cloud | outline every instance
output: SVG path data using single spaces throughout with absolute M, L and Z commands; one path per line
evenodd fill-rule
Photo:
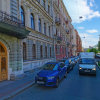
M 100 12 L 98 11 L 93 10 L 92 8 L 95 4 L 95 1 L 93 0 L 88 1 L 90 0 L 63 0 L 71 17 L 74 24 L 75 23 L 79 23 L 86 20 L 89 20 L 96 17 L 100 17 Z M 81 16 L 84 17 L 80 19 L 79 17 Z
M 90 7 L 93 7 L 95 2 L 93 1 L 95 0 L 90 0 L 90 4 L 89 2 Z
M 97 45 L 99 38 L 98 40 L 98 36 L 95 36 L 91 34 L 85 33 L 81 33 L 79 34 L 82 40 L 82 46 L 86 48 L 89 48 L 87 47 Z M 85 38 L 84 39 L 84 37 L 85 37 Z
M 97 33 L 99 31 L 94 29 L 93 29 L 91 30 L 86 30 L 86 32 L 91 33 Z
M 78 29 L 82 30 L 83 29 L 85 28 L 83 27 L 78 27 Z

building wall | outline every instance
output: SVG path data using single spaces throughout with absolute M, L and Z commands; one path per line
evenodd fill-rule
M 52 14 L 53 16 L 52 11 L 52 1 L 46 0 L 45 3 L 45 10 L 43 6 L 43 2 L 44 1 L 40 0 L 40 2 L 37 2 L 37 0 L 32 1 L 22 0 L 21 1 L 20 3 L 19 1 L 19 5 L 23 7 L 25 12 L 25 25 L 30 32 L 30 34 L 27 39 L 25 39 L 22 41 L 26 43 L 27 51 L 27 58 L 24 62 L 23 65 L 24 63 L 23 67 L 24 71 L 30 70 L 36 68 L 36 64 L 38 68 L 39 67 L 43 65 L 45 63 L 52 60 L 53 62 L 55 59 L 54 47 L 53 31 L 53 19 Z M 30 16 L 31 12 L 34 16 L 35 25 L 35 29 L 32 29 L 31 26 L 30 20 Z M 35 44 L 36 46 L 36 58 L 34 59 L 32 59 L 32 45 Z M 41 21 L 41 32 L 39 32 L 39 28 L 38 21 L 40 17 Z M 42 52 L 43 56 L 41 59 L 40 52 L 40 47 L 42 44 Z M 45 57 L 46 53 L 45 55 L 45 45 L 47 48 L 47 57 Z M 45 35 L 44 28 L 44 23 L 46 23 L 46 33 Z M 50 11 L 48 14 L 48 3 L 50 6 Z M 51 48 L 51 58 L 50 55 L 50 46 Z M 49 25 L 50 27 L 50 35 L 49 32 Z
M 77 55 L 80 53 L 78 52 L 82 52 L 82 42 L 80 37 L 77 31 L 78 30 L 75 30 L 76 34 L 76 38 L 77 50 Z
M 23 73 L 23 64 L 22 60 L 23 62 L 22 53 L 22 49 L 21 40 L 17 39 L 17 38 L 6 35 L 2 33 L 0 33 L 0 42 L 4 44 L 7 48 L 8 53 L 7 51 L 8 55 L 8 66 L 7 64 L 8 68 L 8 79 L 10 79 L 10 75 L 13 74 L 18 75 Z
M 55 32 L 55 36 L 56 38 L 59 37 L 61 38 L 61 40 L 59 44 L 57 39 L 55 43 L 55 51 L 57 61 L 59 59 L 65 58 L 63 57 L 68 57 L 69 55 L 69 51 L 70 53 L 69 48 L 67 44 L 71 41 L 69 41 L 69 22 L 71 25 L 71 19 L 68 13 L 62 0 L 54 0 L 54 16 L 55 14 L 54 18 L 55 22 L 55 27 L 56 31 Z M 60 24 L 57 24 L 57 20 L 59 20 Z M 59 52 L 60 53 L 57 52 L 58 50 Z

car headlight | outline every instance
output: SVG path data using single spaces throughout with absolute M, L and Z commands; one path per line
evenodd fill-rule
M 50 80 L 56 78 L 53 76 L 47 78 Z
M 83 69 L 81 68 L 80 66 L 79 70 Z
M 96 68 L 94 68 L 91 70 L 96 70 Z

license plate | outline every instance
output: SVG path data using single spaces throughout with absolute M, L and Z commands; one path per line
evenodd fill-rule
M 85 70 L 85 72 L 90 72 L 90 70 Z
M 37 84 L 44 84 L 44 82 L 42 81 L 37 81 Z

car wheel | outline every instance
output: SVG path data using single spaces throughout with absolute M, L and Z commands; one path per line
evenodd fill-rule
M 57 78 L 55 88 L 58 88 L 59 86 L 59 78 Z
M 67 70 L 64 76 L 65 79 L 67 76 Z

